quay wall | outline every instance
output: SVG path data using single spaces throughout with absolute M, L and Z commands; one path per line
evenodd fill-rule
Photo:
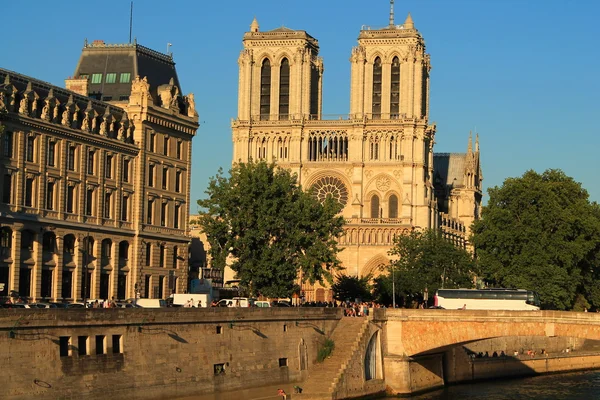
M 231 308 L 168 308 L 164 309 L 80 309 L 0 310 L 0 357 L 4 366 L 2 396 L 6 400 L 35 399 L 160 399 L 238 390 L 270 384 L 286 384 L 302 381 L 316 359 L 319 343 L 331 333 L 341 318 L 341 308 L 283 308 L 261 309 Z

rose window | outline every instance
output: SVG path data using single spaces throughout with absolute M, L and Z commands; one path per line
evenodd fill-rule
M 345 206 L 348 200 L 348 190 L 343 182 L 339 178 L 328 176 L 319 179 L 312 185 L 313 195 L 316 199 L 323 203 L 328 196 L 330 196 L 339 203 L 343 207 Z

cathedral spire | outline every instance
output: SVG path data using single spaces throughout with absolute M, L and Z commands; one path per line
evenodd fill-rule
M 390 16 L 389 23 L 390 27 L 393 27 L 394 25 L 394 0 L 390 0 Z
M 472 153 L 472 133 L 470 130 L 469 134 L 468 145 L 467 153 L 470 154 Z
M 479 137 L 478 133 L 476 133 L 475 150 L 476 153 L 480 152 L 479 151 Z
M 255 16 L 250 26 L 250 32 L 259 32 L 259 25 Z
M 414 29 L 414 23 L 410 13 L 408 13 L 408 15 L 403 25 L 405 29 Z

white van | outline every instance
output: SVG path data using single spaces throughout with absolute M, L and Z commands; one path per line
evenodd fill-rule
M 139 298 L 141 299 L 137 299 L 136 303 L 137 307 L 150 308 L 158 308 L 167 307 L 167 304 L 165 300 L 161 299 L 155 299 Z
M 271 305 L 268 301 L 255 301 L 254 304 L 255 307 L 263 308 L 267 308 L 272 306 Z

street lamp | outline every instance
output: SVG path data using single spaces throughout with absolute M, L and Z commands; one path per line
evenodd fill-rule
M 392 264 L 392 284 L 393 290 L 392 296 L 393 304 L 393 309 L 397 308 L 396 307 L 395 298 L 395 273 L 394 275 L 395 266 L 396 265 Z

